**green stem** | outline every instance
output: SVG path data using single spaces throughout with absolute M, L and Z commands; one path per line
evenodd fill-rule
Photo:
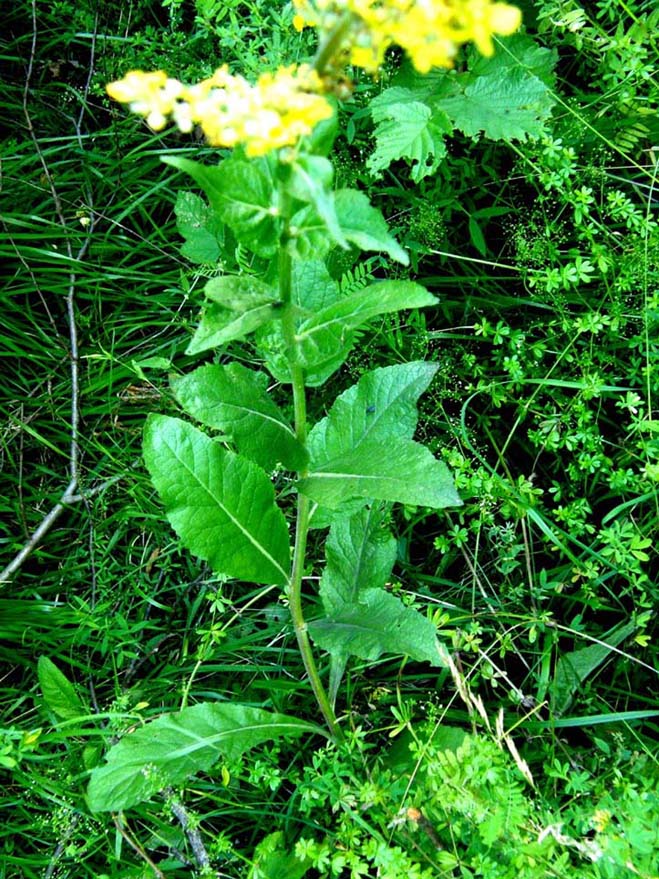
M 313 62 L 313 66 L 317 73 L 321 76 L 325 74 L 334 57 L 339 54 L 344 39 L 354 20 L 354 16 L 352 12 L 345 12 L 338 21 L 326 38 L 319 46 Z
M 314 658 L 302 607 L 302 588 L 309 523 L 310 500 L 302 494 L 298 494 L 295 540 L 291 575 L 288 587 L 289 606 L 298 645 L 306 672 L 319 707 L 335 742 L 343 740 L 343 734 L 322 683 Z M 307 436 L 305 387 L 303 370 L 299 363 L 295 327 L 295 316 L 292 301 L 292 261 L 286 247 L 288 239 L 288 197 L 282 193 L 282 212 L 285 222 L 280 242 L 279 261 L 279 289 L 282 306 L 282 330 L 286 347 L 288 363 L 292 381 L 296 437 L 302 445 L 306 445 Z M 303 478 L 308 474 L 306 468 L 298 474 Z

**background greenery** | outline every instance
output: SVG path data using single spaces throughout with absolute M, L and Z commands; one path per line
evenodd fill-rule
M 606 0 L 585 4 L 541 0 L 523 4 L 526 29 L 552 55 L 546 78 L 553 104 L 536 137 L 495 139 L 454 131 L 433 173 L 421 177 L 403 156 L 373 173 L 377 118 L 369 104 L 402 74 L 394 52 L 379 83 L 360 78 L 341 111 L 344 132 L 333 151 L 339 183 L 367 190 L 413 258 L 407 275 L 441 297 L 438 309 L 382 322 L 310 404 L 316 417 L 367 369 L 422 358 L 441 364 L 424 404 L 420 432 L 452 468 L 466 506 L 445 516 L 419 509 L 398 509 L 398 561 L 392 590 L 433 618 L 457 658 L 467 689 L 461 700 L 450 677 L 419 664 L 389 660 L 353 666 L 340 709 L 352 734 L 339 750 L 316 741 L 264 748 L 195 780 L 178 793 L 212 860 L 207 875 L 258 876 L 540 876 L 655 877 L 659 874 L 657 559 L 659 456 L 659 232 L 656 221 L 659 130 L 657 74 L 659 12 L 651 2 Z M 74 311 L 79 347 L 78 499 L 67 506 L 0 594 L 2 877 L 192 876 L 204 870 L 173 811 L 174 794 L 115 818 L 90 814 L 83 797 L 89 770 L 113 738 L 158 713 L 219 694 L 311 719 L 315 716 L 290 628 L 273 591 L 220 582 L 179 548 L 161 513 L 139 458 L 144 415 L 174 410 L 166 372 L 183 370 L 208 271 L 182 256 L 174 211 L 177 181 L 158 157 L 164 151 L 209 152 L 191 136 L 155 135 L 104 97 L 103 85 L 131 68 L 171 70 L 185 80 L 207 75 L 220 61 L 247 76 L 313 52 L 312 36 L 295 32 L 285 3 L 139 0 L 123 4 L 13 3 L 1 38 L 5 77 L 0 107 L 2 179 L 2 476 L 0 532 L 3 560 L 8 565 L 65 491 L 70 478 L 72 381 L 69 305 Z M 359 266 L 348 257 L 329 266 L 344 285 L 404 272 L 378 256 Z M 233 345 L 232 356 L 250 365 L 254 350 Z M 522 777 L 521 760 L 528 764 L 535 787 Z

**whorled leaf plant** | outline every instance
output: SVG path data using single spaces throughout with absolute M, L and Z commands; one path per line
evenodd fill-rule
M 158 129 L 171 117 L 183 131 L 199 125 L 210 143 L 236 149 L 213 167 L 172 155 L 164 161 L 189 175 L 207 196 L 208 206 L 188 192 L 176 204 L 187 256 L 201 260 L 219 253 L 218 241 L 226 231 L 243 249 L 263 258 L 263 276 L 225 274 L 207 281 L 207 303 L 187 353 L 200 355 L 252 334 L 265 367 L 277 381 L 292 386 L 293 425 L 268 394 L 266 374 L 236 363 L 206 364 L 171 382 L 174 395 L 184 412 L 202 427 L 177 417 L 151 415 L 144 431 L 144 459 L 169 520 L 185 547 L 225 577 L 283 587 L 306 673 L 331 739 L 343 738 L 333 704 L 350 656 L 371 660 L 389 652 L 442 666 L 445 654 L 430 620 L 383 589 L 394 564 L 395 542 L 385 524 L 387 505 L 396 502 L 439 509 L 461 503 L 445 465 L 413 439 L 418 416 L 416 403 L 438 367 L 418 361 L 374 370 L 338 397 L 325 418 L 309 429 L 306 389 L 320 386 L 342 365 L 355 343 L 357 331 L 378 315 L 434 305 L 436 298 L 414 281 L 384 280 L 344 295 L 326 268 L 325 259 L 334 247 L 383 253 L 406 266 L 409 258 L 390 233 L 383 215 L 356 189 L 333 189 L 333 166 L 327 157 L 337 132 L 335 106 L 327 91 L 346 61 L 374 71 L 388 46 L 399 41 L 420 70 L 451 62 L 446 50 L 472 38 L 487 52 L 494 33 L 511 33 L 519 23 L 518 11 L 501 3 L 477 2 L 447 3 L 376 3 L 342 0 L 315 4 L 296 0 L 296 26 L 317 25 L 321 40 L 314 64 L 261 75 L 255 87 L 221 67 L 209 80 L 189 87 L 161 73 L 132 72 L 107 90 Z M 125 737 L 110 750 L 106 764 L 93 770 L 88 797 L 93 811 L 125 809 L 209 766 L 220 756 L 230 757 L 276 736 L 325 731 L 314 724 L 242 704 L 204 703 L 161 717 Z M 330 527 L 319 594 L 323 615 L 308 622 L 303 611 L 302 588 L 309 528 Z M 275 466 L 290 472 L 289 488 L 298 494 L 293 544 L 270 477 Z M 330 655 L 330 685 L 322 683 L 311 642 Z

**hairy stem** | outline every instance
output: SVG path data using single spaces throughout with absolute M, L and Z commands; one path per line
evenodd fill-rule
M 302 608 L 302 588 L 309 523 L 310 501 L 304 495 L 298 494 L 295 540 L 291 575 L 288 587 L 289 606 L 299 649 L 316 700 L 334 740 L 341 741 L 343 735 L 321 680 L 315 661 Z M 286 195 L 282 195 L 283 213 L 286 221 L 280 244 L 279 263 L 279 286 L 280 298 L 283 305 L 282 330 L 286 346 L 293 391 L 295 429 L 296 435 L 301 444 L 305 446 L 307 436 L 305 387 L 303 370 L 299 362 L 295 332 L 295 321 L 292 300 L 292 259 L 286 248 L 288 237 L 288 216 Z M 303 478 L 308 474 L 305 469 L 298 474 Z

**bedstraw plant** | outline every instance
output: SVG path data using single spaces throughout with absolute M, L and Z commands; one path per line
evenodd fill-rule
M 323 385 L 346 361 L 361 328 L 376 316 L 435 305 L 436 298 L 413 280 L 380 280 L 347 290 L 335 281 L 325 265 L 331 250 L 381 252 L 405 267 L 409 257 L 390 232 L 382 214 L 359 189 L 333 187 L 334 169 L 328 156 L 338 131 L 337 101 L 347 88 L 348 64 L 376 75 L 390 46 L 401 46 L 420 75 L 451 65 L 460 45 L 470 40 L 485 57 L 493 54 L 493 35 L 510 35 L 520 26 L 520 11 L 503 3 L 390 0 L 295 0 L 295 28 L 316 27 L 319 47 L 312 62 L 260 74 L 255 85 L 224 67 L 197 84 L 187 85 L 162 72 L 131 71 L 107 91 L 160 131 L 171 119 L 183 133 L 199 129 L 210 145 L 220 148 L 219 161 L 208 166 L 176 153 L 163 161 L 192 178 L 208 201 L 191 192 L 180 192 L 176 207 L 185 257 L 216 268 L 205 286 L 206 303 L 186 354 L 211 358 L 187 374 L 172 377 L 172 393 L 184 413 L 202 426 L 168 415 L 150 415 L 144 432 L 144 460 L 170 522 L 184 546 L 222 576 L 279 590 L 289 612 L 306 673 L 324 725 L 235 702 L 209 700 L 157 718 L 123 737 L 92 772 L 87 798 L 93 811 L 124 810 L 211 767 L 220 757 L 236 761 L 245 750 L 283 735 L 321 734 L 339 743 L 344 735 L 337 706 L 342 678 L 351 656 L 371 663 L 387 652 L 443 667 L 453 663 L 431 620 L 384 588 L 395 560 L 396 542 L 389 528 L 389 508 L 394 502 L 437 510 L 461 504 L 447 466 L 413 438 L 418 416 L 416 402 L 439 368 L 435 363 L 413 362 L 373 369 L 337 398 L 325 417 L 310 427 L 307 408 L 309 390 Z M 319 588 L 321 614 L 309 620 L 303 606 L 303 581 L 318 560 L 306 557 L 310 529 L 329 527 Z M 228 344 L 251 338 L 267 373 L 223 356 Z M 269 389 L 272 379 L 291 390 L 292 423 Z M 318 669 L 317 650 L 329 656 L 327 682 Z M 287 518 L 294 520 L 292 549 Z

